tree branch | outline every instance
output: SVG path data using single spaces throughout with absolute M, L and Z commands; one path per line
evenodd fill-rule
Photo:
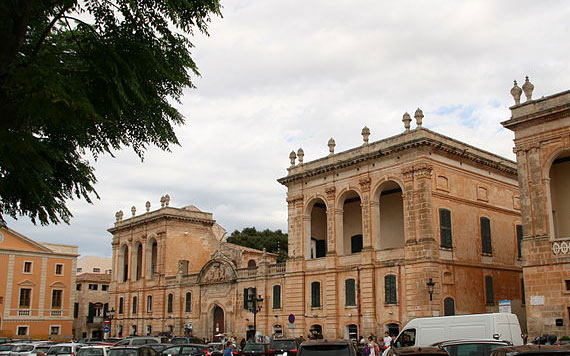
M 71 3 L 70 5 L 64 6 L 54 17 L 47 27 L 43 32 L 33 50 L 31 54 L 31 57 L 35 57 L 39 51 L 40 48 L 42 44 L 45 40 L 58 20 L 60 20 L 66 11 L 67 12 L 73 6 Z

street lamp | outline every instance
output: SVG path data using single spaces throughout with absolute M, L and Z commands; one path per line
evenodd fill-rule
M 434 291 L 435 282 L 433 282 L 432 278 L 429 278 L 429 280 L 426 284 L 428 288 L 429 298 L 430 296 L 430 301 L 432 301 L 432 298 Z
M 249 295 L 248 298 L 247 303 L 248 309 L 254 316 L 254 343 L 256 339 L 256 316 L 259 311 L 260 311 L 262 307 L 262 303 L 264 299 L 259 294 L 257 297 L 254 295 Z
M 112 308 L 106 312 L 105 315 L 109 320 L 109 330 L 111 329 L 111 325 L 112 319 L 113 319 L 115 315 L 115 311 L 114 308 Z M 107 333 L 110 334 L 110 333 L 111 332 Z

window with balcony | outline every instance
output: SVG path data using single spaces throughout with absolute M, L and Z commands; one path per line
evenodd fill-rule
M 27 309 L 30 308 L 31 304 L 31 289 L 29 288 L 21 288 L 20 291 L 19 304 L 19 308 Z
M 52 309 L 61 309 L 62 305 L 62 295 L 63 291 L 61 290 L 52 290 L 52 300 L 51 305 Z

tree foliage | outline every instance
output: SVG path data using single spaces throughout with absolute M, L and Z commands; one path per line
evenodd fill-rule
M 284 233 L 279 229 L 275 231 L 268 229 L 261 231 L 257 231 L 255 227 L 247 227 L 242 229 L 242 231 L 235 230 L 227 239 L 228 242 L 237 244 L 243 246 L 263 250 L 264 248 L 269 252 L 278 254 L 277 262 L 283 262 L 287 259 L 288 243 L 288 234 Z
M 197 30 L 206 34 L 211 16 L 220 16 L 220 0 L 3 0 L 0 4 L 0 223 L 4 223 L 4 216 L 28 216 L 35 224 L 38 220 L 41 224 L 68 222 L 72 215 L 66 206 L 66 201 L 75 197 L 91 201 L 91 197 L 96 197 L 94 169 L 84 157 L 87 152 L 95 158 L 129 146 L 142 158 L 146 149 L 153 145 L 165 150 L 178 143 L 173 126 L 183 124 L 184 118 L 171 104 L 179 100 L 185 87 L 193 87 L 191 76 L 199 74 L 190 52 L 192 45 L 187 36 Z

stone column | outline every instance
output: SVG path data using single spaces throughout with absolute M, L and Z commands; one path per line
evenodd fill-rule
M 337 251 L 336 244 L 337 244 L 335 232 L 336 232 L 335 223 L 335 196 L 336 188 L 333 186 L 325 189 L 327 204 L 326 218 L 327 220 L 327 237 L 326 235 L 327 243 L 327 254 L 332 255 L 336 255 Z
M 371 180 L 368 176 L 359 180 L 359 183 L 362 195 L 361 200 L 361 210 L 362 224 L 363 246 L 363 250 L 373 250 L 373 241 L 371 231 L 371 223 L 370 218 L 372 214 L 370 212 L 370 190 Z

